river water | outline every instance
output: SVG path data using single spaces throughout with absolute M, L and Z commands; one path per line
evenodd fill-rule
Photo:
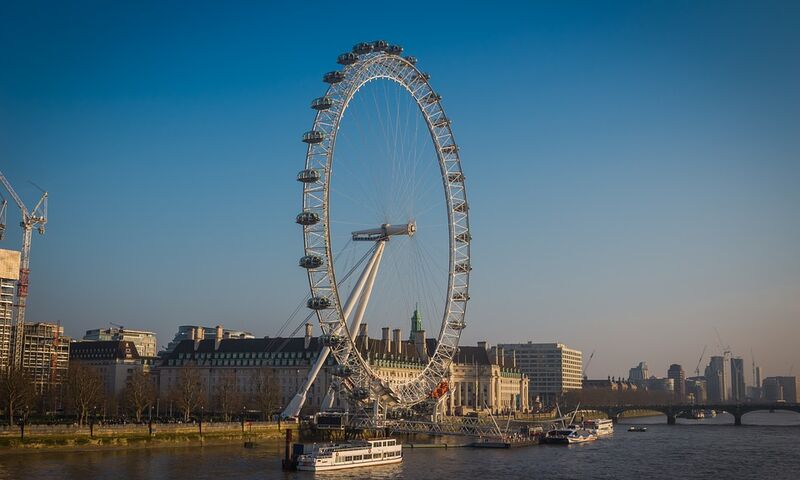
M 566 446 L 539 446 L 507 450 L 477 450 L 465 448 L 433 449 L 404 449 L 404 462 L 399 465 L 348 470 L 315 475 L 325 479 L 462 479 L 475 480 L 539 478 L 555 479 L 676 478 L 733 478 L 800 479 L 800 415 L 789 412 L 756 412 L 744 416 L 745 426 L 733 427 L 733 418 L 726 414 L 698 421 L 678 420 L 681 425 L 668 426 L 664 417 L 647 417 L 620 423 L 613 437 L 582 445 Z M 49 452 L 0 455 L 0 479 L 73 480 L 107 479 L 112 480 L 191 480 L 312 479 L 314 474 L 302 472 L 283 473 L 280 469 L 281 444 L 269 444 L 246 450 L 240 445 L 75 452 Z M 640 433 L 627 431 L 627 423 L 647 424 L 648 432 Z M 459 439 L 451 437 L 447 441 L 458 443 Z

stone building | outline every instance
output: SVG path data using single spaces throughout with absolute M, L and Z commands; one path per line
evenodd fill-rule
M 77 341 L 71 343 L 69 355 L 70 362 L 78 362 L 92 367 L 97 370 L 103 380 L 107 398 L 115 398 L 121 394 L 134 374 L 138 372 L 149 372 L 152 363 L 152 359 L 140 356 L 135 344 L 131 341 L 115 340 L 107 341 Z
M 236 385 L 242 403 L 255 394 L 253 378 L 261 372 L 271 375 L 274 380 L 279 408 L 285 407 L 303 384 L 310 368 L 316 360 L 322 345 L 312 334 L 312 325 L 307 325 L 304 337 L 247 339 L 227 338 L 217 334 L 214 339 L 197 338 L 180 341 L 173 350 L 163 356 L 158 367 L 159 386 L 161 398 L 168 398 L 181 381 L 181 372 L 187 368 L 196 368 L 204 384 L 207 404 L 213 406 L 215 393 L 224 385 Z M 476 347 L 460 347 L 458 356 L 450 368 L 449 393 L 446 403 L 448 412 L 455 413 L 486 409 L 501 411 L 528 410 L 527 377 L 502 359 L 502 355 L 493 354 L 483 345 Z M 375 372 L 391 384 L 398 384 L 408 381 L 420 373 L 435 350 L 436 340 L 425 338 L 424 330 L 416 329 L 412 340 L 403 340 L 400 329 L 383 328 L 381 338 L 369 338 L 367 325 L 363 323 L 355 340 L 359 350 Z M 309 391 L 303 412 L 308 413 L 319 411 L 332 382 L 333 358 L 329 358 Z M 344 407 L 337 397 L 333 407 Z
M 138 355 L 145 358 L 155 358 L 157 355 L 157 338 L 155 333 L 149 331 L 137 330 L 121 327 L 87 330 L 82 340 L 91 341 L 130 341 L 135 345 Z

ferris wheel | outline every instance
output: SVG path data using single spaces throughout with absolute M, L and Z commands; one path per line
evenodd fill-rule
M 381 41 L 356 44 L 351 51 L 339 55 L 337 61 L 341 68 L 324 74 L 323 81 L 329 85 L 324 95 L 313 100 L 310 107 L 316 111 L 313 127 L 301 137 L 307 145 L 305 168 L 296 175 L 303 188 L 302 211 L 295 217 L 304 235 L 304 254 L 298 264 L 307 271 L 311 295 L 306 304 L 319 320 L 323 349 L 304 386 L 285 411 L 285 416 L 296 416 L 314 379 L 330 354 L 334 359 L 341 389 L 354 403 L 408 407 L 427 399 L 447 376 L 465 324 L 466 307 L 469 299 L 470 251 L 471 239 L 464 176 L 449 117 L 444 112 L 440 95 L 432 89 L 429 75 L 418 69 L 416 58 L 402 55 L 404 48 Z M 357 340 L 359 332 L 366 333 L 365 314 L 369 318 L 402 317 L 408 304 L 418 304 L 420 295 L 430 297 L 427 310 L 436 341 L 423 355 L 425 366 L 403 380 L 387 379 L 371 366 L 369 355 Z M 346 247 L 362 250 L 347 263 L 335 244 L 346 227 Z M 359 186 L 367 192 L 363 200 L 354 192 Z M 357 218 L 359 222 L 347 222 L 340 217 Z M 364 155 L 361 166 L 352 159 Z M 350 128 L 354 130 L 349 139 L 343 132 Z M 418 252 L 416 256 L 402 254 L 409 251 Z M 372 140 L 376 148 L 368 154 Z M 359 275 L 349 276 L 363 266 Z M 397 108 L 390 107 L 394 98 Z

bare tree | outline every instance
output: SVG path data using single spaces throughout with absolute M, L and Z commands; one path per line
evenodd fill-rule
M 156 387 L 149 374 L 143 371 L 139 370 L 131 376 L 124 390 L 123 397 L 125 402 L 135 418 L 136 422 L 141 422 L 142 412 L 154 403 L 156 396 Z
M 81 426 L 87 422 L 90 410 L 103 402 L 105 395 L 105 390 L 104 383 L 98 371 L 92 367 L 79 362 L 70 362 L 67 378 L 67 392 L 68 398 L 78 414 L 78 422 Z
M 242 396 L 239 388 L 235 371 L 227 370 L 223 370 L 219 373 L 215 387 L 215 395 L 216 407 L 219 412 L 223 414 L 223 418 L 226 422 L 230 421 L 231 413 L 240 407 L 242 402 Z
M 183 411 L 184 421 L 189 421 L 192 412 L 198 408 L 205 405 L 206 397 L 206 386 L 199 371 L 196 367 L 188 366 L 182 368 L 179 374 L 177 384 L 171 393 L 172 397 L 178 406 Z
M 252 395 L 253 401 L 261 411 L 264 419 L 269 420 L 272 414 L 279 405 L 279 394 L 280 392 L 277 377 L 271 369 L 267 368 L 260 368 L 253 372 L 252 383 L 253 391 Z
M 10 367 L 0 375 L 0 400 L 7 413 L 9 424 L 14 426 L 15 422 L 14 415 L 17 410 L 25 412 L 29 411 L 36 397 L 34 385 L 31 379 L 21 368 Z

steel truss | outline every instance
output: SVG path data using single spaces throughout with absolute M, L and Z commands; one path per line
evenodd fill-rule
M 467 198 L 458 148 L 438 94 L 430 87 L 429 76 L 417 69 L 415 58 L 398 56 L 399 47 L 376 42 L 360 54 L 347 53 L 340 56 L 340 63 L 346 63 L 342 70 L 324 75 L 330 85 L 324 97 L 317 99 L 312 105 L 317 111 L 312 130 L 303 137 L 308 144 L 303 181 L 303 210 L 297 220 L 303 225 L 305 255 L 323 259 L 318 265 L 307 269 L 312 299 L 323 334 L 329 338 L 347 331 L 343 342 L 330 344 L 330 352 L 341 367 L 347 368 L 350 374 L 342 384 L 352 399 L 365 410 L 381 410 L 391 406 L 410 406 L 425 400 L 441 381 L 448 376 L 450 364 L 458 346 L 469 298 L 470 236 Z M 337 287 L 331 249 L 329 207 L 330 182 L 336 139 L 342 117 L 354 95 L 369 82 L 382 79 L 396 82 L 407 90 L 423 115 L 437 153 L 448 214 L 449 248 L 449 268 L 446 304 L 435 351 L 424 370 L 414 379 L 394 387 L 374 372 L 356 347 L 353 336 L 346 325 L 346 317 Z M 369 392 L 368 398 L 353 393 Z

